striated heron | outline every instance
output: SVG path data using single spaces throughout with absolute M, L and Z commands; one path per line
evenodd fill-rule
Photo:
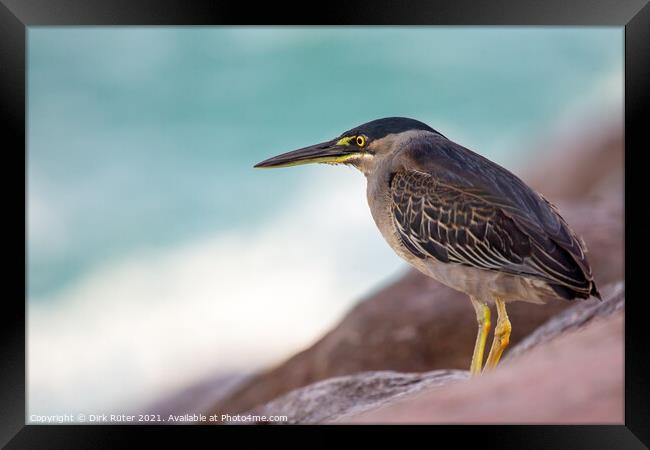
M 448 139 L 427 125 L 414 119 L 391 117 L 372 121 L 352 129 L 332 140 L 279 155 L 259 163 L 254 167 L 271 168 L 313 163 L 346 164 L 358 168 L 367 177 L 367 198 L 373 218 L 383 237 L 398 255 L 425 274 L 452 288 L 467 294 L 476 312 L 478 331 L 470 368 L 472 375 L 481 373 L 486 340 L 491 326 L 489 304 L 495 304 L 498 316 L 492 345 L 485 363 L 485 369 L 494 369 L 509 341 L 511 326 L 505 306 L 510 301 L 541 303 L 557 299 L 600 297 L 586 255 L 586 245 L 571 229 L 553 204 L 504 168 Z

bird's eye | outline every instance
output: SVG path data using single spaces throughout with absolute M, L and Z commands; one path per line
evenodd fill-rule
M 356 139 L 356 144 L 360 147 L 361 147 L 365 146 L 366 142 L 366 138 L 363 136 L 357 136 Z

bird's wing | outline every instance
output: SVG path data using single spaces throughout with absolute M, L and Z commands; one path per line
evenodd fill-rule
M 406 144 L 392 175 L 391 186 L 393 217 L 402 242 L 416 257 L 427 258 L 431 257 L 443 262 L 499 271 L 542 279 L 554 285 L 567 288 L 581 297 L 598 294 L 593 281 L 584 246 L 562 218 L 555 207 L 508 171 L 486 159 L 444 138 L 428 134 Z

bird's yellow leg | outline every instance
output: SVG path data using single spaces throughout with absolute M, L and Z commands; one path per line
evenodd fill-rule
M 490 310 L 486 303 L 481 302 L 470 296 L 470 299 L 475 310 L 478 324 L 478 331 L 470 368 L 470 372 L 472 376 L 481 374 L 481 372 L 486 341 L 491 326 L 490 319 Z
M 511 324 L 507 314 L 505 302 L 497 298 L 496 303 L 497 313 L 498 313 L 494 336 L 491 348 L 484 368 L 488 370 L 497 366 L 498 363 L 503 352 L 509 343 L 511 331 Z

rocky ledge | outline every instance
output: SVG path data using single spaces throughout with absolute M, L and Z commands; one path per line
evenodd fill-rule
M 497 369 L 480 377 L 470 377 L 466 370 L 437 370 L 420 373 L 401 373 L 393 371 L 372 371 L 336 377 L 297 389 L 244 413 L 262 416 L 279 415 L 288 417 L 288 423 L 309 424 L 329 422 L 346 423 L 623 423 L 623 314 L 625 294 L 623 282 L 603 288 L 604 301 L 589 300 L 570 307 L 549 320 L 513 347 Z

